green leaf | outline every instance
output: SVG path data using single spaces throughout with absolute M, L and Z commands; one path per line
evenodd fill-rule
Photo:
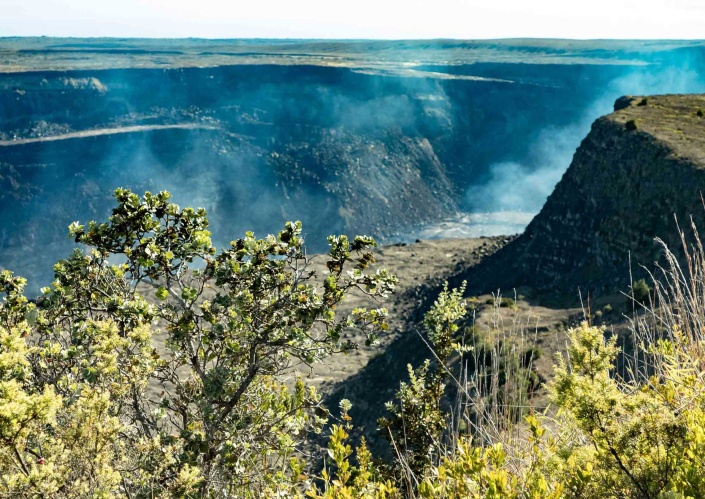
M 164 286 L 160 286 L 157 290 L 155 294 L 158 299 L 162 300 L 166 300 L 168 296 L 168 292 L 166 288 Z

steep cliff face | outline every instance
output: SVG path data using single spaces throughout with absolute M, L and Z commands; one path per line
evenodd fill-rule
M 578 287 L 603 291 L 624 288 L 628 283 L 630 258 L 634 274 L 642 274 L 641 265 L 651 268 L 660 255 L 660 248 L 653 240 L 658 236 L 675 249 L 681 244 L 674 214 L 682 228 L 689 229 L 691 215 L 700 228 L 705 227 L 705 210 L 702 200 L 705 182 L 705 95 L 660 96 L 620 98 L 615 105 L 616 112 L 597 120 L 577 151 L 570 166 L 540 212 L 532 221 L 523 235 L 492 258 L 474 274 L 473 280 L 483 286 L 510 288 L 525 285 L 536 288 L 574 292 Z

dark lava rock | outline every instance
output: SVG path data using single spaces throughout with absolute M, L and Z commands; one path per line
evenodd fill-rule
M 524 285 L 558 294 L 577 295 L 577 290 L 606 292 L 625 289 L 629 282 L 630 266 L 635 280 L 647 273 L 642 267 L 652 268 L 661 254 L 661 247 L 654 239 L 659 236 L 673 251 L 681 247 L 680 235 L 674 216 L 680 221 L 681 227 L 689 228 L 691 216 L 699 227 L 705 227 L 705 213 L 702 202 L 702 193 L 705 189 L 705 122 L 697 117 L 694 110 L 705 107 L 705 95 L 649 96 L 647 106 L 638 106 L 642 98 L 623 98 L 617 101 L 621 110 L 597 120 L 577 151 L 571 165 L 539 213 L 520 237 L 471 271 L 470 281 L 488 289 L 508 289 Z M 638 121 L 638 129 L 629 131 L 625 124 Z M 624 107 L 627 101 L 638 104 Z

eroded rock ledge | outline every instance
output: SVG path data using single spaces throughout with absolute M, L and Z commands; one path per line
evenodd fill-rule
M 682 230 L 690 231 L 690 217 L 701 228 L 705 227 L 705 209 L 702 198 L 705 188 L 705 95 L 665 95 L 644 97 L 622 97 L 615 103 L 615 112 L 596 121 L 576 152 L 570 166 L 540 212 L 530 224 L 524 234 L 471 273 L 470 280 L 476 287 L 507 288 L 527 285 L 536 289 L 575 293 L 578 288 L 603 292 L 623 289 L 629 282 L 630 261 L 635 276 L 645 273 L 641 265 L 651 268 L 660 255 L 660 248 L 653 238 L 660 237 L 672 248 L 681 246 L 675 215 Z

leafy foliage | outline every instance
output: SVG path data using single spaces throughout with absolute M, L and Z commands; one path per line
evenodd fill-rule
M 648 304 L 650 294 L 652 290 L 651 289 L 644 279 L 639 279 L 634 283 L 632 291 L 632 297 L 637 303 L 644 304 Z
M 372 457 L 363 438 L 355 453 L 358 462 L 357 466 L 353 466 L 349 460 L 353 453 L 351 446 L 345 442 L 349 437 L 348 431 L 352 428 L 351 417 L 347 414 L 353 405 L 345 399 L 340 402 L 342 424 L 332 426 L 328 447 L 328 455 L 335 469 L 334 477 L 327 469 L 321 472 L 325 490 L 321 493 L 316 487 L 306 492 L 306 496 L 315 499 L 335 499 L 371 498 L 384 499 L 398 497 L 398 490 L 389 479 L 385 479 L 372 463 Z
M 441 440 L 442 434 L 447 425 L 446 416 L 441 406 L 445 388 L 446 364 L 453 352 L 462 348 L 455 341 L 454 337 L 459 328 L 457 322 L 465 316 L 466 302 L 462 299 L 464 288 L 448 291 L 447 283 L 433 306 L 425 316 L 424 322 L 438 364 L 433 368 L 429 359 L 417 370 L 408 365 L 409 383 L 402 383 L 397 393 L 398 403 L 389 402 L 386 409 L 392 413 L 391 418 L 382 418 L 379 422 L 380 427 L 398 454 L 397 473 L 403 477 L 400 481 L 405 482 L 407 490 L 413 490 L 418 477 L 423 477 L 440 454 L 442 444 Z
M 444 498 L 624 498 L 700 498 L 705 490 L 702 466 L 705 461 L 705 380 L 702 368 L 702 355 L 698 359 L 678 346 L 689 344 L 682 333 L 674 331 L 672 340 L 663 340 L 649 349 L 654 360 L 664 368 L 643 385 L 621 381 L 610 375 L 618 351 L 613 339 L 605 340 L 603 329 L 584 324 L 569 333 L 568 363 L 559 357 L 554 380 L 551 384 L 552 399 L 559 410 L 557 416 L 530 415 L 525 418 L 525 429 L 504 442 L 474 445 L 472 438 L 461 436 L 452 452 L 441 452 L 438 460 L 429 464 L 422 475 L 414 475 L 405 454 L 399 456 L 399 466 L 408 466 L 409 476 L 421 477 L 416 486 L 398 490 L 398 497 Z
M 212 245 L 205 210 L 177 207 L 166 191 L 141 197 L 125 189 L 116 190 L 117 205 L 107 223 L 71 224 L 70 235 L 86 248 L 55 264 L 55 280 L 34 305 L 22 295 L 24 280 L 4 271 L 0 280 L 4 296 L 0 311 L 0 470 L 2 495 L 122 496 L 259 496 L 289 478 L 272 470 L 288 469 L 294 451 L 308 431 L 320 431 L 326 417 L 318 394 L 299 379 L 292 391 L 278 379 L 299 363 L 311 364 L 334 352 L 353 350 L 357 345 L 341 339 L 343 330 L 354 327 L 364 329 L 371 344 L 385 328 L 386 309 L 356 309 L 350 316 L 337 317 L 335 307 L 355 288 L 375 298 L 392 292 L 397 279 L 383 270 L 370 273 L 372 238 L 331 237 L 327 279 L 318 287 L 304 250 L 300 222 L 288 223 L 278 235 L 257 239 L 250 232 L 218 254 Z M 159 334 L 167 348 L 157 352 L 152 341 Z

